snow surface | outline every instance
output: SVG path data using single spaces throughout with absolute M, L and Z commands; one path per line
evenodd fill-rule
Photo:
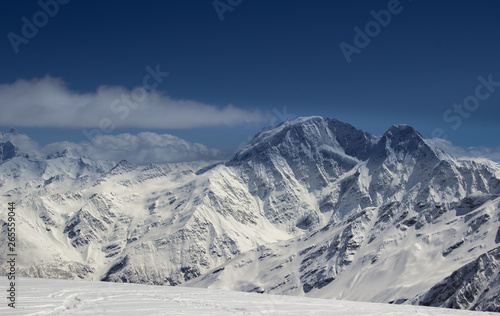
M 394 305 L 375 303 L 366 303 L 273 295 L 193 288 L 143 285 L 85 281 L 75 281 L 44 279 L 17 278 L 17 297 L 15 310 L 7 305 L 6 298 L 1 299 L 0 314 L 5 316 L 12 315 L 197 315 L 347 315 L 355 316 L 360 315 L 482 315 L 496 315 L 492 313 L 487 313 L 404 305 Z M 2 293 L 6 293 L 7 278 L 1 276 L 0 280 Z

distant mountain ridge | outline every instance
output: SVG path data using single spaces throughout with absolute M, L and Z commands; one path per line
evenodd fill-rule
M 19 273 L 26 276 L 205 287 L 267 293 L 405 304 L 418 304 L 479 310 L 500 311 L 500 304 L 491 298 L 500 296 L 497 255 L 500 239 L 500 168 L 495 162 L 458 159 L 440 149 L 408 125 L 393 125 L 383 136 L 375 136 L 337 120 L 314 116 L 284 122 L 275 127 L 262 130 L 230 160 L 136 166 L 126 161 L 116 162 L 96 161 L 63 153 L 42 159 L 9 154 L 16 151 L 7 145 L 7 157 L 0 165 L 2 202 L 16 200 L 22 232 L 19 249 L 33 254 L 20 261 Z M 5 274 L 6 251 L 0 250 L 1 273 Z M 461 284 L 460 275 L 478 275 Z M 0 221 L 3 237 L 7 223 Z M 44 250 L 35 250 L 41 243 L 45 246 Z

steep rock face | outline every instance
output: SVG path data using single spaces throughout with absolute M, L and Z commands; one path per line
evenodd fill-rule
M 10 159 L 13 158 L 18 155 L 19 151 L 19 149 L 13 144 L 9 141 L 8 141 L 4 143 L 0 143 L 0 162 L 2 162 Z
M 456 216 L 457 208 L 441 203 L 418 203 L 411 212 L 399 202 L 388 203 L 379 208 L 369 207 L 346 218 L 341 222 L 328 224 L 321 229 L 300 237 L 268 246 L 267 255 L 249 252 L 239 255 L 227 263 L 185 284 L 189 286 L 195 286 L 241 290 L 252 290 L 276 294 L 306 295 L 316 297 L 383 302 L 410 302 L 409 299 L 427 290 L 443 278 L 470 261 L 495 246 L 495 235 L 499 225 L 499 199 L 490 197 L 477 198 L 486 202 L 469 214 Z M 492 288 L 491 295 L 498 295 L 497 290 Z M 463 200 L 456 205 L 463 205 Z
M 498 296 L 500 289 L 500 247 L 497 247 L 480 256 L 475 260 L 469 263 L 457 270 L 430 289 L 429 291 L 415 299 L 413 303 L 417 303 L 421 305 L 445 307 L 459 309 L 467 309 L 500 312 L 500 296 Z
M 63 231 L 71 241 L 71 243 L 74 247 L 78 247 L 88 245 L 93 240 L 102 240 L 103 233 L 112 228 L 113 220 L 116 216 L 112 209 L 113 205 L 112 201 L 102 195 L 94 194 L 86 204 L 79 210 L 67 221 Z
M 231 160 L 227 165 L 236 169 L 244 182 L 248 184 L 248 191 L 259 200 L 267 218 L 273 223 L 280 225 L 291 232 L 301 229 L 309 230 L 318 228 L 329 220 L 336 195 L 341 189 L 339 180 L 352 172 L 373 146 L 376 138 L 349 125 L 338 121 L 317 117 L 311 117 L 283 123 L 275 129 L 265 130 L 260 133 Z M 332 196 L 323 196 L 319 206 L 317 200 L 322 191 L 330 191 Z
M 263 216 L 255 211 L 257 207 L 255 199 L 245 190 L 244 185 L 235 173 L 224 166 L 218 166 L 211 171 L 211 176 L 204 174 L 193 180 L 194 174 L 190 173 L 184 179 L 192 179 L 181 186 L 175 186 L 158 196 L 154 192 L 148 208 L 150 215 L 141 223 L 136 224 L 127 237 L 126 246 L 114 265 L 106 272 L 102 279 L 110 281 L 176 285 L 199 276 L 214 267 L 220 265 L 241 253 L 268 242 L 289 238 L 289 235 L 278 230 L 265 220 Z M 214 177 L 212 173 L 219 173 L 219 177 Z

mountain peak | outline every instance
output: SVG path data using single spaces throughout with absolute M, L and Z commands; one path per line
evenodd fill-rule
M 0 143 L 0 162 L 1 162 L 5 161 L 14 157 L 19 153 L 19 149 L 12 142 L 8 141 L 4 143 Z
M 395 124 L 390 127 L 384 135 L 392 138 L 397 137 L 404 137 L 406 138 L 411 137 L 416 138 L 423 139 L 423 136 L 411 126 L 406 124 Z
M 382 137 L 381 141 L 386 145 L 394 149 L 399 148 L 401 149 L 404 148 L 407 150 L 411 151 L 415 149 L 425 143 L 423 136 L 412 127 L 412 126 L 404 124 L 392 125 L 387 131 L 386 131 Z
M 13 135 L 18 135 L 22 133 L 18 130 L 14 128 L 11 128 L 9 131 L 9 133 Z
M 391 162 L 395 161 L 395 159 L 401 162 L 407 157 L 411 156 L 418 160 L 433 161 L 434 163 L 448 156 L 427 143 L 423 136 L 411 126 L 406 124 L 398 124 L 390 127 L 379 140 L 377 145 L 372 153 L 370 165 L 379 164 L 387 160 Z
M 362 160 L 367 159 L 367 154 L 375 142 L 376 137 L 368 133 L 357 129 L 351 125 L 335 119 L 331 119 L 318 116 L 311 116 L 309 117 L 300 117 L 292 121 L 288 120 L 274 127 L 267 127 L 263 129 L 245 146 L 239 150 L 231 161 L 230 164 L 250 158 L 273 148 L 277 150 L 284 156 L 287 156 L 308 147 L 310 150 L 324 146 L 333 149 L 342 155 L 346 154 L 357 159 Z
M 114 167 L 110 170 L 110 174 L 119 174 L 128 172 L 137 168 L 137 166 L 127 161 L 128 160 L 123 159 Z
M 47 155 L 47 159 L 53 159 L 65 157 L 69 157 L 76 158 L 80 156 L 72 149 L 65 148 L 62 152 L 58 151 L 55 152 Z
M 240 149 L 231 161 L 231 163 L 247 159 L 263 152 L 271 148 L 287 144 L 291 147 L 298 145 L 299 142 L 306 142 L 311 139 L 323 135 L 327 127 L 326 119 L 318 116 L 314 116 L 310 117 L 301 117 L 292 121 L 288 120 L 274 127 L 268 127 L 264 128 L 245 146 Z

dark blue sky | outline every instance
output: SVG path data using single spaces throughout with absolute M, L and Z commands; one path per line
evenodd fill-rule
M 37 1 L 4 0 L 0 16 L 0 68 L 0 84 L 14 83 L 18 79 L 42 78 L 46 75 L 62 79 L 71 91 L 82 94 L 93 93 L 100 85 L 121 86 L 130 89 L 141 85 L 146 72 L 144 67 L 158 65 L 170 75 L 156 88 L 173 99 L 186 99 L 223 108 L 229 104 L 251 112 L 258 110 L 268 117 L 258 123 L 178 129 L 155 127 L 150 131 L 168 133 L 217 148 L 228 149 L 235 147 L 252 136 L 263 126 L 276 123 L 286 114 L 275 115 L 285 108 L 290 117 L 317 115 L 337 118 L 379 136 L 393 124 L 407 122 L 429 138 L 438 127 L 455 145 L 499 147 L 500 86 L 479 87 L 480 97 L 476 97 L 480 75 L 487 81 L 500 82 L 500 1 L 448 1 L 414 0 L 388 1 L 272 1 L 244 0 L 231 11 L 224 12 L 222 22 L 212 1 L 91 1 L 73 0 L 59 7 L 59 11 L 26 43 L 19 44 L 17 55 L 7 35 L 12 32 L 22 37 L 23 17 L 33 22 L 33 16 L 42 9 Z M 14 125 L 41 143 L 65 140 L 78 141 L 84 139 L 81 128 L 32 127 L 9 123 L 8 117 L 3 117 L 1 131 Z M 364 30 L 367 25 L 375 27 L 372 11 L 388 10 L 388 6 L 399 13 L 392 13 L 390 22 L 378 30 L 373 27 L 369 44 L 351 55 L 349 64 L 340 48 L 342 42 L 354 45 L 355 27 Z M 116 128 L 112 134 L 142 131 L 146 128 Z M 465 98 L 469 107 L 458 111 L 454 103 L 463 103 Z M 11 107 L 0 96 L 1 108 Z M 220 0 L 224 4 L 240 2 Z

